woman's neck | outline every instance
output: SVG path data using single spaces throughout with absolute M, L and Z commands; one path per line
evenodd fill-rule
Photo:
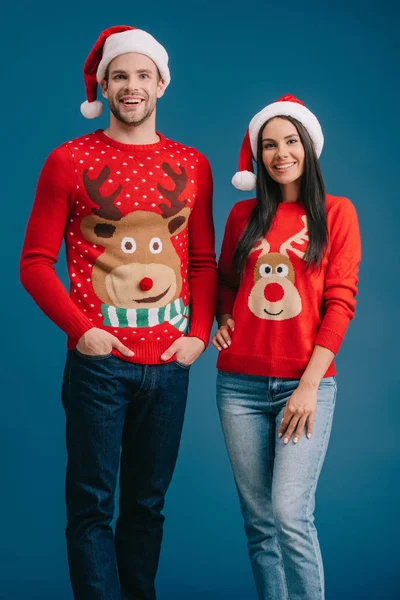
M 296 180 L 296 181 L 286 184 L 280 186 L 281 192 L 282 202 L 286 203 L 298 201 L 299 197 L 300 189 L 300 180 Z

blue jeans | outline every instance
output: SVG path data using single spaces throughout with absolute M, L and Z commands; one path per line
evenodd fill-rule
M 74 596 L 78 600 L 152 600 L 156 598 L 154 582 L 158 565 L 164 518 L 161 512 L 164 505 L 164 497 L 172 477 L 179 448 L 187 395 L 189 369 L 175 363 L 160 365 L 142 365 L 129 363 L 114 356 L 88 357 L 75 350 L 68 353 L 64 374 L 62 396 L 66 417 L 66 438 L 68 457 L 66 485 L 67 524 L 66 533 L 69 567 Z M 120 471 L 120 497 L 119 514 L 114 535 L 111 525 L 114 513 L 114 497 L 119 467 Z
M 237 487 L 248 540 L 248 549 L 259 600 L 324 600 L 324 581 L 322 560 L 313 515 L 315 504 L 315 491 L 329 441 L 336 395 L 336 383 L 334 377 L 324 378 L 319 387 L 313 434 L 308 440 L 304 432 L 296 446 L 291 440 L 286 446 L 277 435 L 287 401 L 299 384 L 299 380 L 234 374 L 219 371 L 217 381 L 217 401 L 226 443 Z

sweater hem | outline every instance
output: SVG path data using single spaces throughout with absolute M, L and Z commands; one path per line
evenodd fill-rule
M 160 358 L 163 353 L 178 339 L 183 338 L 179 332 L 176 337 L 149 343 L 141 340 L 130 341 L 120 340 L 128 349 L 134 352 L 134 356 L 130 357 L 123 356 L 116 348 L 113 348 L 111 354 L 125 361 L 137 364 L 166 364 L 166 363 L 175 361 L 175 356 L 174 354 L 170 361 L 162 361 Z M 68 336 L 67 346 L 68 350 L 75 350 L 76 346 L 75 340 Z
M 269 358 L 261 356 L 234 354 L 227 354 L 225 350 L 222 350 L 217 361 L 217 367 L 219 370 L 233 373 L 269 377 L 274 377 L 294 379 L 300 379 L 302 376 L 308 364 L 310 357 L 306 357 L 301 359 L 288 357 L 279 357 Z M 323 377 L 328 377 L 336 375 L 336 368 L 333 360 Z

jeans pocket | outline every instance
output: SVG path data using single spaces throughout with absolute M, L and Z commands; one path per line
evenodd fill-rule
M 320 382 L 319 388 L 323 388 L 336 387 L 336 378 L 333 376 L 329 376 L 331 377 L 324 377 Z
M 74 352 L 74 353 L 81 358 L 87 360 L 95 360 L 95 361 L 99 360 L 103 360 L 108 358 L 112 356 L 111 352 L 107 354 L 103 355 L 87 355 L 82 353 L 76 348 L 75 347 Z
M 178 366 L 183 369 L 187 369 L 186 370 L 190 369 L 191 365 L 186 365 L 176 360 L 173 362 Z
M 319 386 L 318 391 L 318 402 L 320 403 L 322 402 L 335 403 L 337 390 L 336 378 L 332 376 L 328 377 L 322 379 Z

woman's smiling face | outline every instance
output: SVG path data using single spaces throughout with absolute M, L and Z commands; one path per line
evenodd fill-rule
M 300 179 L 304 171 L 305 151 L 296 127 L 288 120 L 284 118 L 276 117 L 270 120 L 265 126 L 262 135 L 262 155 L 263 163 L 269 175 L 278 183 L 282 185 L 286 185 L 294 182 Z

